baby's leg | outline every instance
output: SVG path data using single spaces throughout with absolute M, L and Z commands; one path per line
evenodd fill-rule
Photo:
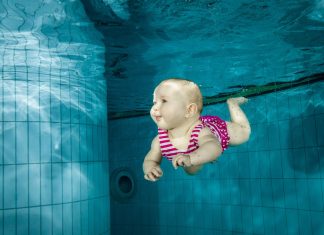
M 242 97 L 237 97 L 239 98 L 231 98 L 227 100 L 227 102 L 231 118 L 231 122 L 227 122 L 227 126 L 228 132 L 230 139 L 229 144 L 232 145 L 239 145 L 247 141 L 248 141 L 251 131 L 250 125 L 248 120 L 245 114 L 241 108 L 240 109 L 240 104 L 246 103 L 248 101 L 246 98 Z

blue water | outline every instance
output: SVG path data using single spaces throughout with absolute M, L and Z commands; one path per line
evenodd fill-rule
M 87 17 L 80 2 L 40 1 L 0 1 L 0 148 L 0 234 L 109 234 L 109 201 L 108 180 L 106 80 L 103 75 L 105 49 L 100 37 Z
M 0 234 L 114 234 L 118 235 L 157 234 L 290 234 L 324 235 L 324 140 L 322 131 L 324 127 L 324 84 L 320 81 L 296 87 L 293 81 L 324 72 L 324 4 L 322 0 L 306 1 L 214 1 L 200 0 L 167 1 L 150 0 L 136 1 L 118 0 L 34 1 L 0 0 L 0 230 Z M 175 171 L 167 161 L 161 162 L 164 175 L 156 184 L 143 180 L 142 162 L 157 131 L 149 116 L 131 117 L 134 112 L 147 111 L 151 105 L 153 88 L 163 79 L 170 76 L 183 77 L 194 80 L 200 86 L 204 97 L 228 94 L 240 86 L 262 86 L 274 82 L 290 82 L 292 88 L 283 90 L 272 89 L 270 93 L 256 93 L 243 108 L 250 120 L 252 133 L 249 143 L 228 149 L 215 164 L 208 164 L 197 176 L 188 176 L 180 169 Z M 225 103 L 204 107 L 204 114 L 212 114 L 230 120 Z M 121 168 L 130 172 L 122 181 L 114 181 L 115 171 Z M 108 120 L 108 114 L 120 113 L 129 118 Z M 123 198 L 117 193 L 119 188 L 133 193 Z

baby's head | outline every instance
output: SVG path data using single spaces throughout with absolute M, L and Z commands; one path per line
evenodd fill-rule
M 151 115 L 154 121 L 158 124 L 162 125 L 162 121 L 168 122 L 170 126 L 175 127 L 180 124 L 184 121 L 190 118 L 198 118 L 202 112 L 203 104 L 202 96 L 199 87 L 195 83 L 189 80 L 176 78 L 171 78 L 161 82 L 154 91 L 154 98 L 153 102 L 154 104 L 151 110 Z
M 164 84 L 174 84 L 174 85 L 179 87 L 180 89 L 179 93 L 180 92 L 182 93 L 184 98 L 187 102 L 189 104 L 193 103 L 193 104 L 197 105 L 197 112 L 200 114 L 202 112 L 203 106 L 203 100 L 202 95 L 199 88 L 197 84 L 192 81 L 186 79 L 176 78 L 170 78 L 161 82 L 158 86 L 158 87 Z

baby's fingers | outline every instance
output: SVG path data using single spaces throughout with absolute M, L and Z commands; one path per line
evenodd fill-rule
M 144 177 L 146 180 L 151 181 L 156 181 L 156 177 L 154 176 L 152 172 L 145 174 Z
M 185 167 L 190 167 L 191 165 L 191 163 L 189 155 L 184 157 L 180 159 L 179 158 L 178 165 Z
M 151 170 L 152 171 L 144 175 L 144 178 L 147 180 L 151 181 L 155 181 L 159 179 L 163 174 L 162 170 L 159 168 L 154 168 Z
M 175 170 L 176 169 L 177 169 L 179 165 L 179 160 L 181 157 L 181 155 L 178 156 L 172 159 L 172 164 Z
M 151 180 L 148 175 L 149 174 L 145 174 L 144 177 L 145 180 L 151 181 Z
M 155 177 L 159 177 L 158 178 L 162 176 L 163 174 L 162 170 L 158 168 L 153 168 L 155 169 L 151 169 L 153 170 L 151 171 Z
M 150 181 L 154 181 L 152 182 L 156 181 L 156 178 L 152 172 L 151 172 L 147 174 L 147 179 Z
M 178 166 L 185 166 L 185 163 L 186 159 L 187 158 L 184 157 L 180 158 L 177 162 Z

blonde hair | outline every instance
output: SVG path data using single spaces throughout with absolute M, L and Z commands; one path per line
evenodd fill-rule
M 160 84 L 168 82 L 174 82 L 184 87 L 184 90 L 186 95 L 191 103 L 195 103 L 197 106 L 197 110 L 199 114 L 202 112 L 203 108 L 203 98 L 200 90 L 197 84 L 194 82 L 190 80 L 179 78 L 168 78 L 170 79 L 163 80 Z

